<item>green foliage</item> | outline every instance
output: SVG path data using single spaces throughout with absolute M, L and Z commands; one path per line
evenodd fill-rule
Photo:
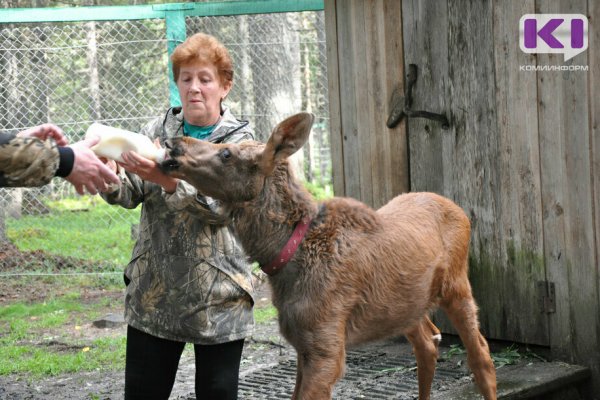
M 0 307 L 0 375 L 19 373 L 26 373 L 35 378 L 74 372 L 98 370 L 118 370 L 124 368 L 126 336 L 98 339 L 88 342 L 67 337 L 44 337 L 49 328 L 60 328 L 78 323 L 83 314 L 87 321 L 100 309 L 109 305 L 110 299 L 92 304 L 85 304 L 77 293 L 73 292 L 41 303 L 28 304 L 16 303 Z M 273 305 L 254 309 L 256 324 L 267 323 L 277 317 L 277 312 Z
M 527 349 L 524 354 L 520 354 L 518 346 L 513 344 L 497 352 L 490 354 L 496 368 L 502 368 L 503 366 L 515 364 L 524 359 L 529 359 L 536 358 L 541 361 L 546 361 L 545 359 Z M 453 344 L 448 351 L 444 352 L 440 359 L 443 361 L 447 361 L 453 356 L 466 354 L 466 350 L 459 344 Z
M 518 348 L 514 345 L 509 346 L 503 349 L 499 352 L 491 354 L 492 359 L 496 368 L 500 368 L 507 365 L 511 365 L 516 363 L 521 360 L 522 356 L 519 352 Z
M 88 196 L 75 199 L 66 199 L 48 203 L 50 214 L 38 216 L 25 216 L 19 219 L 7 219 L 7 237 L 22 251 L 42 250 L 47 253 L 84 260 L 101 262 L 120 267 L 128 263 L 133 245 L 130 232 L 132 224 L 138 223 L 140 216 L 140 209 L 128 210 L 106 204 L 103 200 L 95 197 Z
M 314 198 L 318 201 L 333 197 L 333 191 L 331 185 L 327 185 L 321 186 L 315 183 L 307 182 L 309 181 L 304 181 L 303 183 L 306 189 L 312 194 Z
M 444 361 L 448 360 L 454 356 L 466 354 L 466 351 L 461 345 L 457 344 L 452 344 L 449 349 L 442 354 L 440 358 L 440 360 Z

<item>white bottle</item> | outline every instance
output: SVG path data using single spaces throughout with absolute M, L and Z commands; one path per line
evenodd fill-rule
M 121 154 L 127 151 L 134 151 L 143 157 L 159 163 L 163 161 L 165 156 L 165 149 L 156 147 L 153 143 L 150 138 L 141 134 L 121 129 L 108 126 L 98 123 L 94 123 L 87 129 L 86 137 L 93 136 L 100 136 L 100 141 L 90 149 L 96 153 L 96 155 L 118 161 L 123 161 Z

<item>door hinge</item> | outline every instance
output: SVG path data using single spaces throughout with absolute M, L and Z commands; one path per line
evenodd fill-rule
M 556 308 L 555 304 L 556 300 L 555 291 L 555 285 L 553 282 L 543 281 L 538 281 L 537 284 L 538 295 L 540 308 L 540 312 L 548 314 L 556 312 Z

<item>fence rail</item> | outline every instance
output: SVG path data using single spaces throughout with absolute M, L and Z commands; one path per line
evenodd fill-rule
M 236 116 L 250 121 L 259 140 L 264 140 L 274 125 L 286 116 L 301 110 L 312 111 L 317 117 L 313 134 L 300 162 L 307 179 L 318 186 L 330 186 L 331 174 L 323 1 L 311 0 L 286 1 L 262 0 L 103 7 L 83 7 L 36 9 L 0 9 L 0 128 L 5 131 L 17 131 L 49 121 L 59 124 L 72 143 L 81 139 L 90 123 L 97 122 L 136 131 L 149 121 L 163 114 L 170 105 L 178 104 L 178 94 L 170 76 L 169 53 L 188 35 L 200 31 L 214 35 L 226 45 L 232 54 L 236 73 L 234 86 L 226 102 Z M 0 273 L 8 274 L 43 268 L 53 270 L 69 268 L 90 270 L 90 263 L 121 269 L 128 260 L 133 240 L 130 227 L 138 222 L 139 210 L 126 210 L 107 205 L 97 196 L 78 197 L 65 181 L 56 178 L 51 184 L 39 189 L 0 189 Z

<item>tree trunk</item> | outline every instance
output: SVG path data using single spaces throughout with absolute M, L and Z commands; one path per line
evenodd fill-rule
M 234 84 L 237 88 L 237 92 L 239 95 L 241 118 L 246 119 L 252 115 L 253 106 L 253 102 L 250 95 L 251 85 L 249 84 L 252 80 L 251 76 L 250 59 L 248 51 L 248 39 L 249 35 L 248 20 L 248 16 L 238 16 L 238 40 L 241 44 L 238 51 L 237 57 L 238 61 L 237 68 L 235 72 Z M 256 129 L 256 125 L 252 128 Z
M 49 112 L 47 92 L 48 92 L 49 84 L 47 77 L 48 69 L 44 50 L 34 50 L 24 54 L 30 54 L 30 60 L 23 59 L 18 61 L 15 67 L 15 82 L 20 82 L 22 75 L 28 75 L 37 81 L 37 88 L 27 86 L 19 85 L 19 95 L 24 106 L 25 114 L 21 123 L 29 127 L 45 123 L 49 121 Z M 22 210 L 23 214 L 28 215 L 39 215 L 49 213 L 49 209 L 42 200 L 48 189 L 43 189 L 32 188 L 23 191 Z M 35 46 L 44 49 L 47 37 L 43 28 L 34 28 Z
M 252 47 L 252 57 L 250 61 L 252 76 L 256 136 L 258 140 L 265 141 L 270 134 L 274 126 L 286 117 L 300 111 L 301 103 L 301 90 L 300 79 L 293 79 L 299 76 L 300 55 L 299 44 L 298 26 L 297 18 L 286 14 L 270 14 L 266 16 L 255 17 L 249 18 L 250 43 Z M 303 152 L 299 151 L 291 159 L 291 164 L 298 177 L 303 177 Z
M 311 71 L 315 70 L 315 75 L 311 82 L 317 82 L 319 86 L 314 91 L 315 112 L 317 116 L 317 120 L 322 123 L 323 128 L 315 130 L 318 152 L 318 160 L 320 171 L 320 184 L 331 184 L 331 173 L 330 168 L 331 160 L 329 138 L 330 128 L 324 124 L 329 121 L 321 118 L 324 116 L 328 116 L 329 112 L 327 77 L 326 38 L 324 19 L 316 18 L 314 22 L 317 34 L 317 59 L 316 64 Z
M 313 103 L 311 85 L 311 67 L 310 63 L 311 53 L 311 46 L 306 35 L 301 35 L 302 39 L 300 45 L 302 49 L 301 53 L 302 65 L 302 84 L 303 88 L 302 93 L 302 103 L 301 110 L 312 113 L 313 109 L 312 105 Z M 305 177 L 308 182 L 314 182 L 313 165 L 313 148 L 315 140 L 315 135 L 310 135 L 309 139 L 304 147 L 304 155 L 305 167 L 304 171 Z M 300 23 L 303 33 L 308 31 L 310 23 L 308 15 L 300 15 Z
M 87 61 L 89 69 L 89 83 L 91 102 L 91 115 L 93 120 L 97 121 L 102 119 L 100 89 L 100 84 L 98 68 L 97 45 L 96 21 L 86 22 L 87 50 Z

